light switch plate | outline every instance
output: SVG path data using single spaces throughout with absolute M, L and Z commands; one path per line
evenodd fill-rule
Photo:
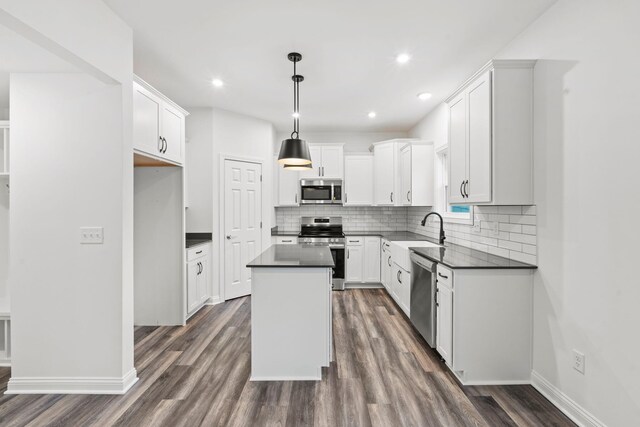
M 80 244 L 103 244 L 104 237 L 103 234 L 103 227 L 80 227 Z
M 473 224 L 471 232 L 472 231 L 473 233 L 480 234 L 481 232 L 481 223 L 479 220 L 475 220 Z

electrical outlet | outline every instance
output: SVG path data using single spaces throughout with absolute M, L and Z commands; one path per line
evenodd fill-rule
M 481 224 L 479 220 L 475 220 L 472 227 L 472 233 L 480 234 L 481 232 Z
M 582 374 L 586 373 L 585 372 L 585 355 L 582 353 L 574 349 L 573 352 L 573 365 L 574 369 Z
M 103 227 L 80 227 L 80 244 L 103 244 Z
M 488 229 L 491 235 L 495 236 L 499 235 L 499 230 L 498 225 L 499 225 L 497 221 L 490 221 L 483 223 L 487 226 L 483 228 L 485 228 Z

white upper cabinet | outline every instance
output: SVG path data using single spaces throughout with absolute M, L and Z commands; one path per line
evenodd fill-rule
M 300 179 L 344 179 L 344 150 L 342 144 L 309 144 L 309 148 L 313 167 L 312 170 L 300 172 Z
M 135 75 L 133 85 L 133 146 L 134 150 L 147 156 L 177 164 L 182 164 L 184 157 L 185 129 L 185 118 L 188 113 Z
M 393 142 L 379 143 L 374 146 L 374 204 L 380 206 L 393 206 L 397 200 L 395 188 L 396 178 L 396 155 L 397 143 Z
M 369 206 L 373 205 L 373 156 L 369 155 L 346 155 L 344 162 L 344 169 L 345 173 L 344 180 L 344 206 Z
M 296 171 L 286 170 L 278 163 L 276 155 L 274 163 L 274 174 L 277 183 L 276 187 L 277 193 L 276 206 L 299 206 L 300 177 L 300 173 Z
M 397 139 L 373 144 L 374 158 L 374 203 L 379 206 L 432 206 L 434 189 L 434 163 L 433 146 L 419 141 L 407 139 Z
M 533 93 L 533 68 L 536 61 L 522 60 L 493 60 L 468 80 L 446 101 L 449 107 L 449 203 L 465 204 L 524 205 L 533 204 L 532 147 Z

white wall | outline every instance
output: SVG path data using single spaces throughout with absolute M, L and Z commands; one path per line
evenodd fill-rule
M 220 199 L 220 158 L 224 155 L 262 160 L 263 164 L 263 209 L 262 214 L 263 222 L 262 245 L 264 249 L 270 245 L 270 229 L 275 223 L 275 216 L 272 199 L 273 150 L 275 133 L 272 125 L 268 122 L 250 117 L 217 109 L 208 109 L 188 108 L 191 114 L 187 118 L 187 131 L 189 142 L 186 147 L 188 166 L 189 208 L 187 214 L 187 232 L 213 232 L 212 262 L 213 266 L 213 299 L 222 295 L 223 272 L 219 261 L 221 236 L 220 231 L 221 212 Z M 204 182 L 193 183 L 198 178 Z M 203 181 L 209 179 L 208 183 Z
M 446 104 L 442 103 L 435 108 L 424 118 L 409 131 L 409 136 L 413 138 L 418 138 L 428 142 L 433 142 L 436 151 L 443 146 L 448 144 L 448 109 Z
M 12 188 L 23 190 L 11 192 L 11 211 L 12 219 L 10 232 L 11 256 L 10 266 L 13 354 L 12 381 L 8 387 L 17 391 L 18 380 L 59 378 L 68 382 L 52 385 L 64 393 L 79 385 L 73 381 L 86 376 L 116 381 L 135 378 L 133 367 L 133 168 L 131 154 L 133 48 L 131 31 L 101 0 L 61 0 L 54 2 L 0 0 L 0 23 L 91 75 L 23 75 L 16 78 L 16 91 L 26 91 L 24 99 L 11 98 L 12 140 Z M 78 244 L 79 226 L 98 225 L 105 227 L 105 245 L 91 249 Z M 36 253 L 39 271 L 25 272 L 25 267 Z M 27 87 L 32 83 L 43 91 L 36 93 Z M 28 156 L 39 158 L 29 163 Z M 111 383 L 114 392 L 119 385 Z
M 213 116 L 211 108 L 189 108 L 190 115 L 186 119 L 186 132 L 185 165 L 188 209 L 186 211 L 186 232 L 213 232 L 213 180 L 214 170 L 218 170 L 213 161 Z
M 640 3 L 634 0 L 600 1 L 561 0 L 499 54 L 499 58 L 538 58 L 534 74 L 535 98 L 534 114 L 535 194 L 538 216 L 539 269 L 535 276 L 534 371 L 608 426 L 635 426 L 640 418 L 640 341 L 638 337 L 640 289 L 638 266 L 640 233 L 636 224 L 640 207 L 637 172 L 640 159 L 640 102 L 640 57 L 637 52 L 640 41 Z M 578 349 L 586 355 L 585 376 L 572 369 L 572 349 Z
M 368 152 L 369 148 L 372 143 L 396 138 L 405 138 L 409 135 L 405 132 L 306 132 L 302 131 L 300 137 L 310 143 L 345 143 L 344 149 L 345 153 L 357 153 Z M 290 137 L 290 132 L 279 132 L 276 136 L 274 143 L 274 153 L 278 153 L 280 149 L 281 141 Z

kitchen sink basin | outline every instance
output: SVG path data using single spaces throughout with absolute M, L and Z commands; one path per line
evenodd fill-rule
M 399 246 L 404 249 L 407 249 L 411 247 L 441 247 L 441 245 L 426 241 L 392 241 L 394 242 L 390 242 L 390 244 Z
M 390 243 L 391 255 L 394 263 L 395 263 L 406 271 L 410 271 L 410 247 L 424 247 L 439 248 L 441 245 L 426 241 L 392 241 Z

